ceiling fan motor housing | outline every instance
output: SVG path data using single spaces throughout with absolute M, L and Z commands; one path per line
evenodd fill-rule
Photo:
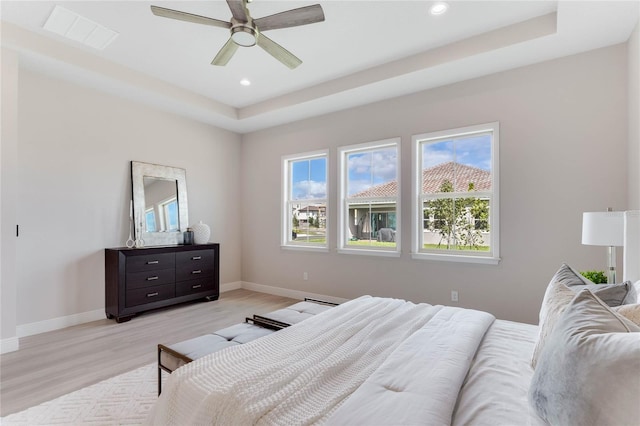
M 257 30 L 252 26 L 248 24 L 242 23 L 237 23 L 231 27 L 231 38 L 237 45 L 245 47 L 250 47 L 255 45 L 257 40 L 258 34 Z

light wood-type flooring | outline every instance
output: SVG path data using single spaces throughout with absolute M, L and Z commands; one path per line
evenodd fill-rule
M 245 317 L 265 313 L 288 306 L 297 301 L 292 299 L 240 289 L 222 293 L 218 301 L 188 304 L 142 314 L 127 322 L 119 324 L 112 320 L 105 319 L 20 339 L 20 347 L 18 351 L 0 355 L 0 417 L 22 410 L 111 377 L 157 361 L 157 343 L 169 344 L 206 334 L 243 321 Z

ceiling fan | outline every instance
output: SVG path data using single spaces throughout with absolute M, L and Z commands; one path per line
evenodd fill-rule
M 188 22 L 230 29 L 231 36 L 212 61 L 212 65 L 224 66 L 229 62 L 239 46 L 246 47 L 257 45 L 292 70 L 303 62 L 282 46 L 265 36 L 262 32 L 269 30 L 287 28 L 321 22 L 325 19 L 322 7 L 318 4 L 290 10 L 257 19 L 252 18 L 247 7 L 247 0 L 226 0 L 232 14 L 230 22 L 152 5 L 151 9 L 154 15 Z

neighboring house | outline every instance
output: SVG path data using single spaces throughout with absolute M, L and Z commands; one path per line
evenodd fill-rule
M 321 226 L 326 226 L 326 206 L 320 206 L 311 205 L 302 207 L 298 206 L 294 208 L 294 217 L 297 217 L 299 223 L 308 223 L 310 218 L 313 218 L 318 220 Z
M 351 201 L 349 211 L 349 226 L 352 238 L 359 239 L 379 239 L 378 234 L 381 229 L 389 228 L 396 230 L 396 208 L 395 203 L 371 203 L 370 200 L 376 198 L 395 197 L 398 192 L 398 184 L 396 179 L 369 188 L 353 195 L 351 199 L 363 199 L 362 203 Z M 482 169 L 454 162 L 447 162 L 423 170 L 422 183 L 422 193 L 432 193 L 439 192 L 444 182 L 449 181 L 453 186 L 454 192 L 468 192 L 470 182 L 476 191 L 491 190 L 491 172 Z

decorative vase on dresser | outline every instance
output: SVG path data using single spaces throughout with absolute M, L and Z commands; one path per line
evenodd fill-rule
M 209 242 L 210 235 L 211 231 L 209 226 L 201 221 L 200 222 L 191 226 L 191 230 L 193 231 L 194 235 L 194 244 L 205 244 Z
M 121 248 L 105 248 L 105 309 L 107 318 L 114 319 L 119 323 L 130 320 L 135 315 L 142 312 L 198 299 L 217 300 L 219 296 L 219 243 L 197 245 L 182 245 L 145 248 L 141 249 Z

